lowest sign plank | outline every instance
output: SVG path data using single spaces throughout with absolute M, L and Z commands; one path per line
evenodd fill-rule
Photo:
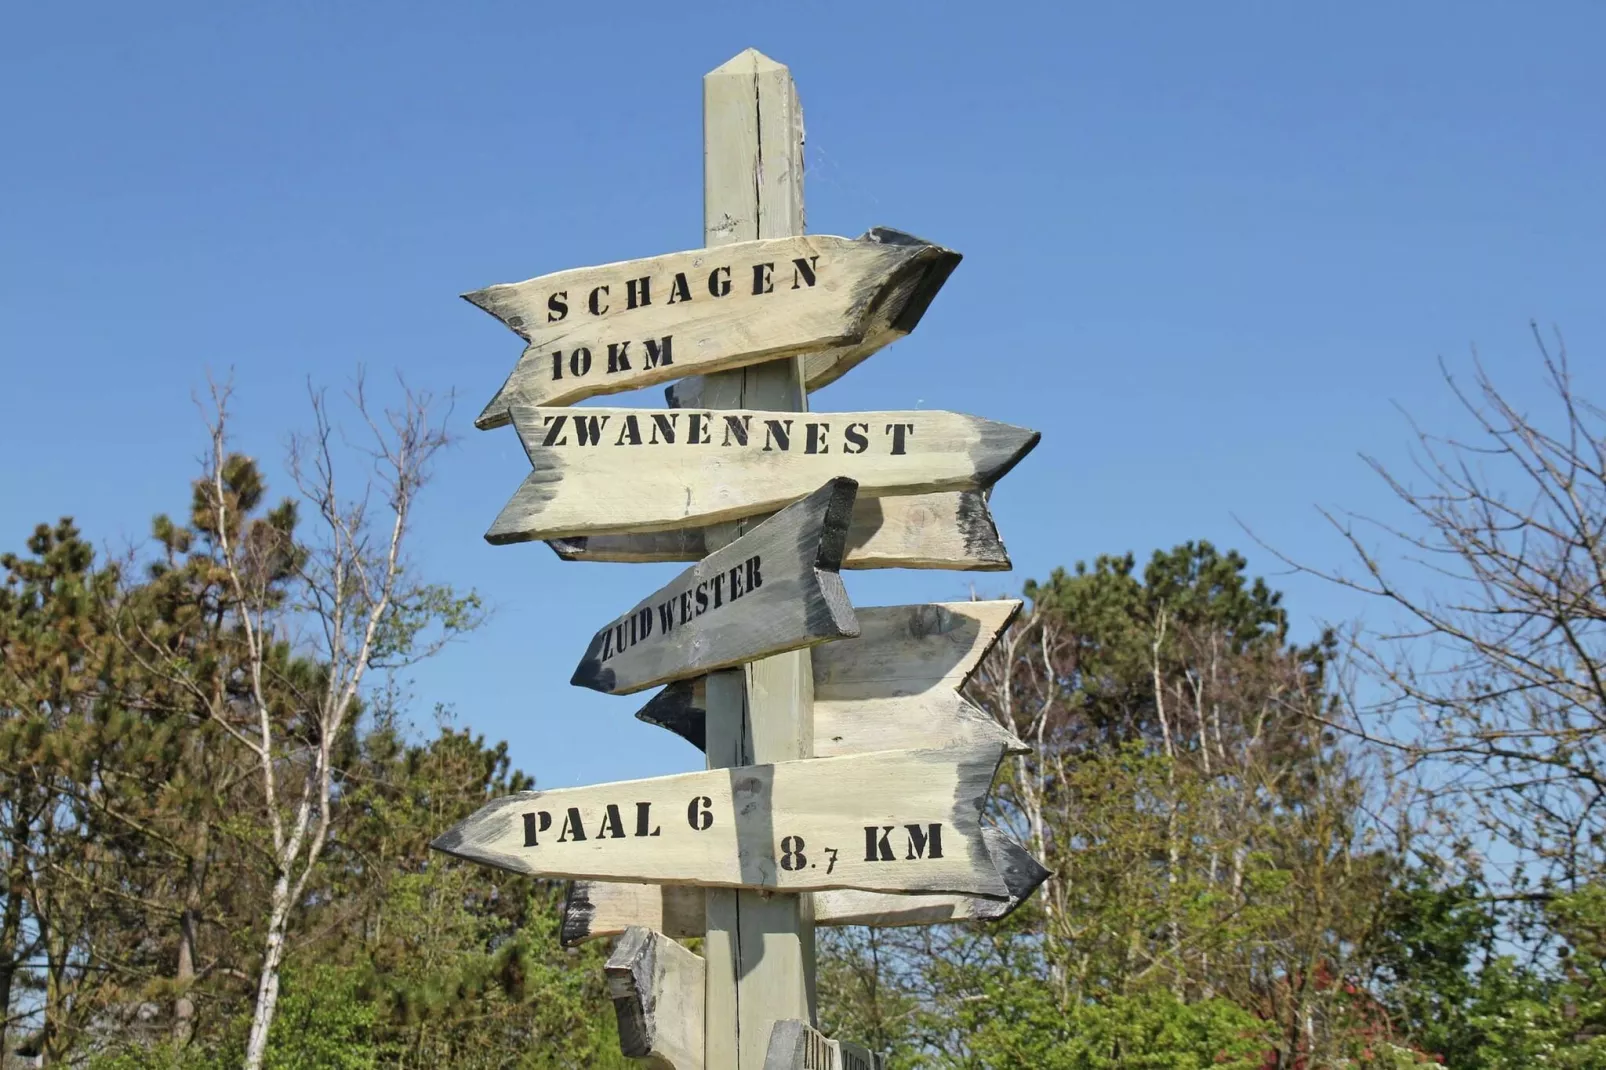
M 984 488 L 996 482 L 1038 443 L 1038 432 L 972 416 L 932 410 L 850 413 L 778 413 L 773 411 L 579 408 L 547 408 L 513 405 L 512 418 L 533 469 L 486 534 L 487 541 L 499 543 L 700 526 L 774 511 L 812 492 L 829 479 L 843 475 L 857 481 L 862 496 Z
M 529 344 L 505 384 L 476 420 L 477 427 L 490 428 L 507 424 L 512 402 L 555 405 L 815 350 L 812 387 L 828 382 L 883 346 L 910 332 L 959 260 L 959 254 L 898 231 L 878 227 L 857 240 L 819 234 L 748 242 L 555 273 L 515 284 L 501 284 L 463 295 L 522 336 Z
M 792 892 L 855 888 L 868 891 L 954 893 L 1007 901 L 1012 893 L 994 863 L 979 825 L 979 814 L 1004 749 L 994 743 L 937 750 L 889 752 L 738 767 L 585 787 L 526 792 L 495 800 L 436 839 L 431 847 L 468 860 L 532 876 L 767 889 Z

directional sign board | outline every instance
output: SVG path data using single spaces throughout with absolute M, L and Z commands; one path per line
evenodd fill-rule
M 1009 891 L 1009 898 L 1001 901 L 961 895 L 934 894 L 906 895 L 843 889 L 812 893 L 815 925 L 893 927 L 964 921 L 992 921 L 1006 916 L 1035 891 L 1049 873 L 1025 848 L 999 830 L 988 828 L 982 834 L 994 865 Z M 643 926 L 675 938 L 703 937 L 705 930 L 705 890 L 694 886 L 611 882 L 577 881 L 571 884 L 565 903 L 561 937 L 569 947 L 595 938 L 619 935 L 634 926 Z
M 729 768 L 594 786 L 526 792 L 496 800 L 433 841 L 434 848 L 473 861 L 537 877 L 691 884 L 798 892 L 845 888 L 885 892 L 941 892 L 1008 900 L 1011 891 L 994 864 L 979 826 L 979 813 L 1003 750 L 995 744 L 937 750 L 880 753 Z
M 665 682 L 860 633 L 838 571 L 857 485 L 852 479 L 838 478 L 756 526 L 753 530 L 709 556 L 595 634 L 571 682 L 607 693 L 626 694 Z
M 814 684 L 815 755 L 823 757 L 883 750 L 936 748 L 974 740 L 996 741 L 1012 753 L 1025 753 L 1027 746 L 957 693 L 1022 605 L 1017 599 L 864 608 L 855 611 L 861 635 L 817 648 L 811 661 Z M 701 750 L 704 745 L 704 685 L 701 679 L 679 681 L 653 698 L 636 716 L 679 734 Z
M 988 507 L 986 489 L 860 498 L 854 507 L 841 568 L 846 569 L 910 568 L 970 571 L 1008 571 L 1012 566 Z M 695 561 L 709 551 L 705 528 L 685 528 L 669 531 L 575 537 L 548 541 L 555 552 L 564 560 L 634 563 Z
M 483 429 L 507 423 L 510 404 L 560 405 L 590 397 L 816 350 L 827 350 L 820 375 L 838 375 L 871 353 L 912 330 L 959 258 L 959 254 L 897 231 L 877 228 L 856 240 L 822 234 L 748 242 L 561 272 L 518 283 L 496 285 L 464 296 L 518 332 L 529 344 L 508 380 L 475 421 Z
M 858 413 L 786 413 L 738 410 L 543 408 L 514 405 L 511 414 L 533 469 L 485 537 L 493 543 L 699 526 L 773 511 L 812 492 L 828 479 L 845 475 L 858 481 L 861 496 L 989 487 L 1037 444 L 1038 432 L 971 416 L 932 410 Z

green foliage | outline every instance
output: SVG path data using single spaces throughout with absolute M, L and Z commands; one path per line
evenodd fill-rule
M 283 995 L 271 1029 L 266 1065 L 271 1070 L 371 1070 L 379 1064 L 384 1045 L 379 1036 L 379 1009 L 360 994 L 360 980 L 355 970 L 328 966 L 310 966 L 285 975 Z
M 988 993 L 960 1018 L 962 1026 L 970 1035 L 971 1057 L 959 1067 L 1028 1067 L 1057 1070 L 1260 1070 L 1270 1042 L 1268 1025 L 1226 999 L 1212 999 L 1188 1004 L 1161 990 L 1061 1006 L 1046 985 L 1026 983 L 1014 974 L 1007 983 Z

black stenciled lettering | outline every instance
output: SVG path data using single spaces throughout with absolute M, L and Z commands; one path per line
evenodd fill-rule
M 760 263 L 753 266 L 753 294 L 758 295 L 773 292 L 772 272 L 774 267 L 773 263 Z
M 820 422 L 809 422 L 806 426 L 807 434 L 805 452 L 809 454 L 824 454 L 829 452 L 829 445 L 825 437 L 830 432 L 830 424 Z
M 708 581 L 702 581 L 697 584 L 694 594 L 695 604 L 695 615 L 699 616 L 707 611 L 709 602 Z
M 804 852 L 805 842 L 802 837 L 793 835 L 783 837 L 780 843 L 781 855 L 779 862 L 782 869 L 790 872 L 800 870 L 807 866 L 807 858 Z
M 650 304 L 650 277 L 627 280 L 627 309 L 632 309 Z
M 562 843 L 572 840 L 576 842 L 584 841 L 586 837 L 579 808 L 569 807 L 557 842 Z
M 867 435 L 869 424 L 860 422 L 848 423 L 844 431 L 845 443 L 843 449 L 844 454 L 859 454 L 866 451 L 869 444 Z
M 711 809 L 711 799 L 705 795 L 692 799 L 687 808 L 688 823 L 694 831 L 704 831 L 711 827 L 713 820 Z
M 913 434 L 914 424 L 910 423 L 902 423 L 888 424 L 886 430 L 893 435 L 893 441 L 891 455 L 902 455 L 906 453 L 906 433 Z
M 525 836 L 524 846 L 539 846 L 538 839 L 538 833 L 547 831 L 551 828 L 552 818 L 548 811 L 539 811 L 534 813 L 527 812 L 523 814 L 523 824 Z
M 729 570 L 728 575 L 730 590 L 730 598 L 733 602 L 743 596 L 744 592 L 742 584 L 743 566 L 739 565 Z
M 713 422 L 712 412 L 693 412 L 688 415 L 688 443 L 694 445 L 711 444 L 710 426 Z
M 720 572 L 712 578 L 713 590 L 713 604 L 715 608 L 719 608 L 723 602 L 723 593 L 725 574 Z
M 679 623 L 684 624 L 688 622 L 693 615 L 692 610 L 692 604 L 691 591 L 688 590 L 680 594 L 677 599 L 679 611 Z
M 896 826 L 864 826 L 866 849 L 865 862 L 892 861 L 895 857 L 888 838 Z
M 607 370 L 610 374 L 625 370 L 631 370 L 628 354 L 629 341 L 621 343 L 609 343 L 608 348 L 608 361 Z
M 654 413 L 652 417 L 653 423 L 649 444 L 660 445 L 660 434 L 664 444 L 674 444 L 679 413 L 675 412 L 670 414 Z
M 661 632 L 666 635 L 670 633 L 674 625 L 674 616 L 673 612 L 674 600 L 670 599 L 658 606 L 659 623 Z
M 757 590 L 762 586 L 761 559 L 759 555 L 754 555 L 745 562 L 746 574 L 746 584 L 749 592 Z
M 594 838 L 627 838 L 623 827 L 621 811 L 617 804 L 608 803 L 606 808 L 601 827 Z
M 793 420 L 765 419 L 765 440 L 764 451 L 770 451 L 776 447 L 783 452 L 789 451 L 790 435 Z
M 666 303 L 671 305 L 680 301 L 691 301 L 691 294 L 685 273 L 677 272 L 671 285 L 669 298 Z
M 606 285 L 601 285 L 593 288 L 588 297 L 588 307 L 592 315 L 597 316 L 605 314 L 610 306 L 601 302 L 602 295 L 608 294 L 610 288 Z
M 646 352 L 644 363 L 644 368 L 648 369 L 673 364 L 672 349 L 672 336 L 666 335 L 659 340 L 647 339 L 643 342 Z
M 639 642 L 640 638 L 638 632 L 639 614 L 632 614 L 629 619 L 629 641 L 632 646 Z
M 616 652 L 623 653 L 631 644 L 628 630 L 629 626 L 627 622 L 620 622 L 613 630 L 614 632 Z
M 608 415 L 596 416 L 589 416 L 574 414 L 572 420 L 578 445 L 600 445 L 601 434 L 610 418 Z
M 554 381 L 563 379 L 563 371 L 562 354 L 561 350 L 555 350 L 551 353 L 552 363 L 552 378 Z
M 551 294 L 547 303 L 548 310 L 547 322 L 559 322 L 566 317 L 568 310 L 566 290 Z
M 603 647 L 599 659 L 605 661 L 611 658 L 614 652 L 613 645 L 613 633 L 614 629 L 611 627 L 603 631 Z
M 724 417 L 725 423 L 725 432 L 721 445 L 726 446 L 731 445 L 733 436 L 737 441 L 737 445 L 747 446 L 749 436 L 751 417 L 746 415 L 739 416 L 727 415 Z
M 634 616 L 635 628 L 633 634 L 635 642 L 645 641 L 652 634 L 653 616 L 651 607 L 646 607 L 637 612 Z
M 616 445 L 625 445 L 628 438 L 628 445 L 643 445 L 643 440 L 637 416 L 634 412 L 625 416 Z
M 722 297 L 729 294 L 731 286 L 731 275 L 729 266 L 723 266 L 713 269 L 709 276 L 708 285 L 711 296 Z
M 636 802 L 636 822 L 635 837 L 655 837 L 660 835 L 661 828 L 653 826 L 649 833 L 648 829 L 651 824 L 650 815 L 651 802 Z
M 577 378 L 582 377 L 589 373 L 592 363 L 591 353 L 588 347 L 579 347 L 570 354 L 569 365 L 571 375 Z
M 925 858 L 938 859 L 942 858 L 941 823 L 929 823 L 923 831 L 920 824 L 909 824 L 905 826 L 909 839 L 906 860 Z
M 560 436 L 567 420 L 567 414 L 559 414 L 546 417 L 546 433 L 542 441 L 542 446 L 568 445 L 567 439 Z
M 804 258 L 794 258 L 794 281 L 792 289 L 796 290 L 804 286 L 813 287 L 816 282 L 817 261 L 818 257 L 817 255 Z

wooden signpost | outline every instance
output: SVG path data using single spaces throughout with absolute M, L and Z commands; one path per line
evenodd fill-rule
M 883 750 L 939 748 L 970 741 L 997 742 L 1009 753 L 1026 753 L 1027 746 L 959 695 L 961 686 L 1021 607 L 1018 600 L 862 608 L 857 613 L 860 636 L 817 649 L 813 661 L 815 756 L 831 756 Z M 639 719 L 664 727 L 701 749 L 705 746 L 706 684 L 701 679 L 678 682 L 663 690 L 636 714 Z
M 1003 751 L 996 743 L 936 750 L 887 752 L 722 769 L 585 787 L 523 792 L 494 801 L 435 839 L 432 847 L 476 862 L 532 876 L 667 883 L 798 892 L 850 887 L 869 891 L 954 893 L 1003 900 L 1011 895 L 981 836 L 980 811 Z
M 816 414 L 672 409 L 544 408 L 513 405 L 512 418 L 533 470 L 485 535 L 493 543 L 675 528 L 746 518 L 784 507 L 840 474 L 852 477 L 866 496 L 990 487 L 1037 444 L 1038 432 L 975 417 L 933 410 Z
M 815 1030 L 814 924 L 891 926 L 996 919 L 1016 908 L 1048 875 L 1024 847 L 980 821 L 997 765 L 1026 745 L 958 693 L 1019 606 L 1014 600 L 852 609 L 838 570 L 891 567 L 997 571 L 1010 565 L 987 504 L 992 486 L 1037 444 L 1036 431 L 939 410 L 809 414 L 808 394 L 914 329 L 960 255 L 904 233 L 876 227 L 858 239 L 803 234 L 801 111 L 788 69 L 749 49 L 704 78 L 704 248 L 542 276 L 465 295 L 526 339 L 527 349 L 476 423 L 484 429 L 513 423 L 533 469 L 486 535 L 493 544 L 545 540 L 566 561 L 693 562 L 684 573 L 596 632 L 570 682 L 618 696 L 668 684 L 637 716 L 672 729 L 704 750 L 707 770 L 644 780 L 524 793 L 495 800 L 434 840 L 436 849 L 486 866 L 573 882 L 565 908 L 564 943 L 619 936 L 604 970 L 625 1054 L 673 1070 L 879 1070 L 881 1056 Z M 580 400 L 666 382 L 669 408 L 567 407 Z M 701 937 L 700 957 L 674 941 Z
M 613 694 L 628 694 L 659 684 L 860 633 L 838 571 L 857 484 L 839 477 L 710 555 L 596 633 L 570 683 Z
M 1010 914 L 1049 874 L 1025 848 L 998 829 L 983 829 L 982 838 L 994 867 L 1009 893 L 1003 900 L 953 894 L 893 894 L 846 889 L 817 892 L 812 894 L 815 925 L 828 926 L 900 927 L 969 920 L 997 920 Z M 565 902 L 561 941 L 570 946 L 600 937 L 615 936 L 634 926 L 642 926 L 678 939 L 704 936 L 706 894 L 701 887 L 671 884 L 659 885 L 617 882 L 573 881 Z
M 841 567 L 847 570 L 893 568 L 999 571 L 1012 567 L 988 507 L 986 489 L 860 498 L 853 511 Z M 564 560 L 633 563 L 695 561 L 709 552 L 708 528 L 684 528 L 670 531 L 571 537 L 547 542 Z
M 530 343 L 506 383 L 475 421 L 483 430 L 507 423 L 510 404 L 556 405 L 796 354 L 825 351 L 818 374 L 822 385 L 878 349 L 910 332 L 960 258 L 957 253 L 888 228 L 875 228 L 857 240 L 821 235 L 753 241 L 553 274 L 514 284 L 500 284 L 464 296 L 500 320 Z

